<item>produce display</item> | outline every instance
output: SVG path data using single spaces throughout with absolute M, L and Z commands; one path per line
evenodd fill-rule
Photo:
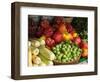
M 28 53 L 29 51 L 28 55 L 29 59 L 28 57 L 28 65 L 31 66 L 40 66 L 53 65 L 53 61 L 51 61 L 55 59 L 55 57 L 54 53 L 45 47 L 45 41 L 41 39 L 37 39 L 29 41 L 28 45 L 29 45 Z
M 63 42 L 59 44 L 58 43 L 55 47 L 54 46 L 52 50 L 56 57 L 55 61 L 57 62 L 70 63 L 77 60 L 79 57 L 80 59 L 80 55 L 82 51 L 77 45 L 72 43 L 73 42 L 66 41 L 64 42 Z M 75 63 L 76 63 L 76 62 L 75 61 Z
M 85 61 L 88 62 L 88 44 L 87 29 L 87 21 L 83 21 L 86 20 L 88 19 L 86 18 L 81 18 L 81 19 L 77 17 L 70 17 L 52 16 L 39 16 L 29 15 L 28 20 L 28 39 L 28 66 L 49 66 L 53 65 L 76 64 L 80 63 Z M 84 28 L 82 27 L 80 25 L 83 25 L 85 22 L 84 29 L 86 30 L 79 30 Z M 78 21 L 82 21 L 83 22 L 76 22 Z M 77 26 L 79 28 L 76 28 Z

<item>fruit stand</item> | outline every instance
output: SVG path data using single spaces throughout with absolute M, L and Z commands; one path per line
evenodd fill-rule
M 28 20 L 28 65 L 31 66 L 42 66 L 59 65 L 77 64 L 83 64 L 88 62 L 88 39 L 87 34 L 88 36 L 87 27 L 87 18 L 75 17 L 70 17 L 52 16 L 39 16 L 29 15 Z

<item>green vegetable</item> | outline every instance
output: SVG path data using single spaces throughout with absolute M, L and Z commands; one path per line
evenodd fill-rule
M 64 54 L 63 53 L 62 58 L 66 58 L 66 55 Z
M 56 50 L 55 46 L 54 48 L 53 46 L 52 50 Z
M 34 47 L 39 47 L 40 46 L 40 42 L 37 40 L 32 40 L 31 45 Z
M 58 52 L 55 50 L 52 51 L 56 54 Z
M 80 58 L 80 62 L 87 61 L 87 58 Z
M 65 64 L 66 60 L 67 59 L 62 59 L 62 63 L 63 61 Z
M 58 51 L 57 54 L 60 54 L 60 51 Z
M 69 41 L 64 41 L 66 42 L 61 42 L 61 43 L 56 45 L 56 46 L 52 48 L 52 50 L 54 53 L 56 57 L 56 61 L 57 60 L 61 62 L 68 62 L 72 61 L 78 57 L 79 57 L 80 53 L 81 55 L 82 50 L 75 44 Z
M 63 54 L 61 54 L 57 56 L 57 58 L 60 62 L 61 61 L 62 55 Z

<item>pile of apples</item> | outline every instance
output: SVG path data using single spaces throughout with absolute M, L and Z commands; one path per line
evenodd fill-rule
M 63 41 L 69 40 L 73 42 L 80 47 L 83 51 L 81 55 L 83 57 L 88 57 L 88 43 L 82 40 L 71 24 L 72 23 L 67 23 L 66 20 L 65 22 L 63 17 L 54 17 L 53 23 L 51 24 L 48 19 L 44 19 L 40 21 L 39 27 L 36 31 L 35 35 L 37 38 L 41 38 L 40 37 L 44 39 L 46 43 L 46 46 L 50 49 L 56 45 L 57 44 L 61 43 Z

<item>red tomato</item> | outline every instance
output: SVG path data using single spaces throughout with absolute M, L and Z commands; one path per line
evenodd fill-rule
M 59 42 L 63 41 L 63 37 L 62 33 L 58 32 L 55 32 L 53 36 L 53 40 L 54 39 L 56 43 L 61 43 Z
M 55 41 L 54 40 L 50 38 L 46 38 L 46 42 L 45 40 L 47 46 L 49 47 L 53 47 L 55 45 Z

